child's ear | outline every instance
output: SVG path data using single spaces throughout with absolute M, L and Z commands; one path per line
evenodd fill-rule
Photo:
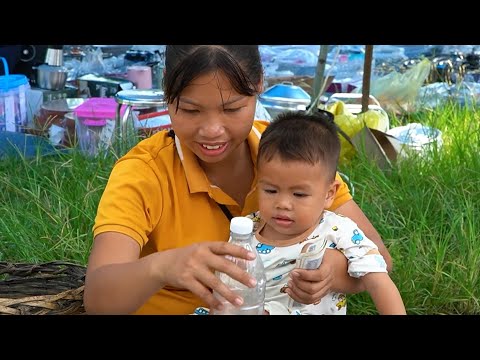
M 336 178 L 329 186 L 328 190 L 326 194 L 325 204 L 324 208 L 326 209 L 330 208 L 333 203 L 335 199 L 336 193 L 338 190 L 340 186 L 340 180 L 339 182 Z

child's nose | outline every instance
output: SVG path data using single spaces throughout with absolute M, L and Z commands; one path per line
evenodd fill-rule
M 277 202 L 277 208 L 287 210 L 291 210 L 292 208 L 292 204 L 289 197 L 287 196 L 280 196 Z

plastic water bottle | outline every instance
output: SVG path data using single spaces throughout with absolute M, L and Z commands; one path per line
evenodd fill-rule
M 257 285 L 251 288 L 233 279 L 224 273 L 218 272 L 216 274 L 223 283 L 238 295 L 243 298 L 243 304 L 239 307 L 232 304 L 225 299 L 219 294 L 214 291 L 214 295 L 221 300 L 224 307 L 222 311 L 212 309 L 211 314 L 218 315 L 263 315 L 264 311 L 264 306 L 266 279 L 263 264 L 259 255 L 253 260 L 248 260 L 231 257 L 229 259 L 252 276 L 257 280 Z M 252 252 L 257 253 L 253 243 L 253 222 L 250 218 L 244 217 L 235 217 L 231 220 L 229 244 L 230 243 L 243 247 Z

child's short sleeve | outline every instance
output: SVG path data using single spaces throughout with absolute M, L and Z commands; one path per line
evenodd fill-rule
M 337 216 L 337 223 L 333 226 L 336 230 L 336 248 L 344 254 L 348 260 L 348 272 L 350 276 L 358 278 L 368 273 L 377 272 L 387 273 L 386 264 L 383 257 L 379 252 L 377 246 L 369 239 L 365 235 L 353 221 L 345 217 Z

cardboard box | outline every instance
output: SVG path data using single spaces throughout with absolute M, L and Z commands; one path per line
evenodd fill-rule
M 374 161 L 383 171 L 387 171 L 391 169 L 392 165 L 396 163 L 398 155 L 401 150 L 401 142 L 396 138 L 381 131 L 364 127 L 352 138 L 352 142 L 357 152 L 365 154 L 370 159 Z

